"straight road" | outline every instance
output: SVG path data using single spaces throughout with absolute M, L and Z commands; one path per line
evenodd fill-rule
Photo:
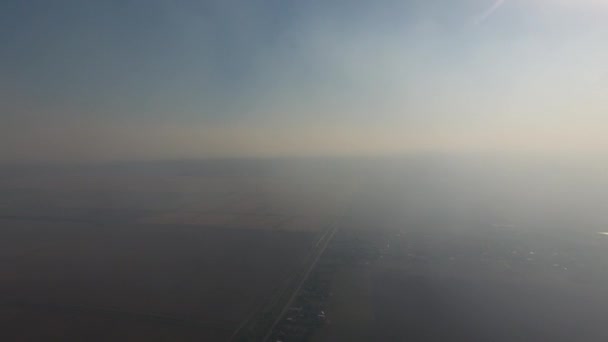
M 264 337 L 263 341 L 266 341 L 270 336 L 273 330 L 293 302 L 305 281 L 317 263 L 320 257 L 335 234 L 337 230 L 337 220 L 336 218 L 319 238 L 307 258 L 307 262 L 304 263 L 304 270 L 296 273 L 289 277 L 290 279 L 286 280 L 285 284 L 269 303 L 264 304 L 262 308 L 251 313 L 237 328 L 228 340 L 228 342 L 237 341 L 247 329 L 251 327 L 251 324 L 257 324 L 253 321 L 258 313 L 265 311 L 275 311 L 267 309 L 280 304 L 282 297 L 286 295 L 286 292 L 293 288 L 292 294 L 281 309 L 278 315 Z
M 294 301 L 301 289 L 306 280 L 312 271 L 315 267 L 318 261 L 334 236 L 338 230 L 338 226 L 335 221 L 334 223 L 323 236 L 317 244 L 316 252 L 313 260 L 301 278 L 297 286 L 289 299 L 285 304 L 282 310 L 273 323 L 263 340 L 265 342 L 269 340 L 275 327 L 279 323 Z

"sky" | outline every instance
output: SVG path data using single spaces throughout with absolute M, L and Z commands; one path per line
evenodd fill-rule
M 399 155 L 413 153 L 474 153 L 558 155 L 608 155 L 608 4 L 608 0 L 221 0 L 28 1 L 8 0 L 0 3 L 0 152 L 0 161 L 109 160 L 244 157 Z

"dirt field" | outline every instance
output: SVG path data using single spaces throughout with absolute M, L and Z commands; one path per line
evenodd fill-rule
M 186 341 L 191 340 L 220 341 L 227 340 L 240 323 L 272 296 L 286 278 L 299 269 L 320 233 L 342 205 L 339 187 L 305 178 L 286 178 L 264 169 L 254 169 L 245 174 L 224 170 L 189 169 L 181 168 L 157 169 L 79 170 L 62 169 L 41 173 L 17 172 L 3 175 L 0 188 L 0 341 L 72 340 L 127 341 Z
M 36 313 L 40 307 L 47 311 L 59 310 L 63 318 L 82 310 L 96 320 L 98 311 L 115 320 L 124 315 L 138 317 L 158 316 L 168 321 L 185 322 L 190 325 L 200 324 L 221 329 L 227 335 L 245 317 L 257 302 L 270 296 L 277 284 L 297 266 L 313 242 L 314 234 L 276 231 L 236 230 L 213 229 L 194 226 L 121 226 L 98 228 L 84 228 L 77 224 L 65 226 L 21 222 L 20 237 L 3 230 L 0 293 L 0 301 L 7 304 L 6 308 L 18 308 L 18 317 L 25 317 L 28 309 Z M 29 321 L 23 321 L 23 330 L 36 330 Z M 3 220 L 1 224 L 12 225 L 11 221 Z M 117 316 L 108 315 L 115 311 Z

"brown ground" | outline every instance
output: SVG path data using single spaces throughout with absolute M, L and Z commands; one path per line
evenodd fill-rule
M 244 174 L 220 170 L 211 174 L 194 170 L 183 172 L 183 168 L 157 171 L 107 170 L 64 170 L 42 173 L 9 173 L 0 178 L 0 341 L 222 341 L 227 339 L 241 322 L 270 298 L 285 278 L 298 270 L 316 239 L 340 207 L 340 190 L 334 185 L 303 178 L 288 178 L 257 170 Z

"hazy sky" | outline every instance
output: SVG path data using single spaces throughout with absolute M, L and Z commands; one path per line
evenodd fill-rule
M 0 160 L 80 160 L 315 155 L 363 155 L 429 152 L 465 152 L 568 154 L 595 154 L 608 150 L 608 0 L 274 0 L 158 1 L 8 0 L 0 4 Z

